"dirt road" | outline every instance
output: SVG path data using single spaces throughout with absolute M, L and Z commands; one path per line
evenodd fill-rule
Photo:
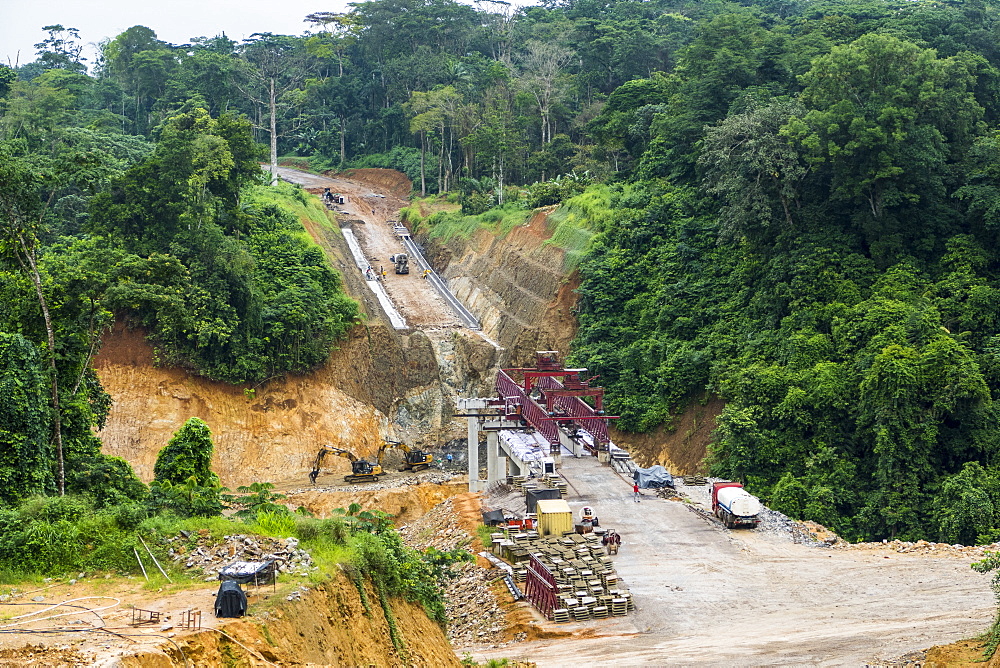
M 409 203 L 396 194 L 376 183 L 366 182 L 363 169 L 351 179 L 325 177 L 287 168 L 279 168 L 279 175 L 284 180 L 296 183 L 313 192 L 320 192 L 329 186 L 331 192 L 345 195 L 346 203 L 337 207 L 344 212 L 341 224 L 352 229 L 367 259 L 374 270 L 385 269 L 384 287 L 391 300 L 410 328 L 426 330 L 462 327 L 461 322 L 444 300 L 422 276 L 418 266 L 412 266 L 409 274 L 395 274 L 389 256 L 405 251 L 401 241 L 394 233 L 388 221 L 398 221 L 399 209 Z
M 591 458 L 565 459 L 562 472 L 572 485 L 570 504 L 576 514 L 583 505 L 592 505 L 604 526 L 618 529 L 624 541 L 616 562 L 617 572 L 632 591 L 637 609 L 627 617 L 586 624 L 552 625 L 562 630 L 590 628 L 601 636 L 528 642 L 497 650 L 472 652 L 478 660 L 506 657 L 535 661 L 539 666 L 654 665 L 860 665 L 885 662 L 910 652 L 976 635 L 990 623 L 994 607 L 987 577 L 970 571 L 969 559 L 901 554 L 887 550 L 865 552 L 794 544 L 784 535 L 742 530 L 729 532 L 680 503 L 646 495 L 638 505 L 631 499 L 631 485 Z

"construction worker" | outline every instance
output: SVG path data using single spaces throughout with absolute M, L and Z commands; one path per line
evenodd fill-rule
M 637 482 L 633 484 L 634 500 L 637 503 L 641 502 L 640 501 L 640 492 L 638 483 Z
M 427 279 L 429 274 L 431 274 L 432 273 L 430 269 L 425 269 L 422 276 L 425 279 Z

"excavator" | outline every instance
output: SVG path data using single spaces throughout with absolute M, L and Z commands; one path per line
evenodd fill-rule
M 360 459 L 350 451 L 324 444 L 323 449 L 319 451 L 314 461 L 312 470 L 309 475 L 311 483 L 315 484 L 318 477 L 323 459 L 329 453 L 346 458 L 351 462 L 352 472 L 343 479 L 347 482 L 351 483 L 360 482 L 375 482 L 383 474 L 383 470 L 379 462 L 382 450 L 379 451 L 379 456 L 374 464 L 364 459 Z
M 404 461 L 403 466 L 399 471 L 411 471 L 416 472 L 428 468 L 433 461 L 433 454 L 409 446 L 403 442 L 387 439 L 386 438 L 379 450 L 376 460 L 380 465 L 383 453 L 389 449 L 401 449 L 404 453 Z

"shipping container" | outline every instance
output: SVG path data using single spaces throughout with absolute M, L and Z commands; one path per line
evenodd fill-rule
M 571 510 L 567 502 L 561 499 L 537 500 L 538 530 L 539 536 L 558 535 L 573 531 L 573 522 Z

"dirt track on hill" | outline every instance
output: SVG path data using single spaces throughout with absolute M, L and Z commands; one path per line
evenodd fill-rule
M 461 327 L 461 323 L 445 302 L 427 281 L 423 280 L 421 267 L 411 260 L 409 274 L 396 274 L 388 257 L 405 251 L 400 239 L 393 233 L 392 223 L 398 220 L 399 209 L 409 203 L 404 198 L 409 192 L 409 182 L 396 171 L 371 169 L 350 171 L 350 179 L 310 174 L 289 168 L 278 168 L 282 179 L 301 185 L 310 192 L 321 194 L 326 187 L 346 198 L 345 205 L 337 205 L 340 226 L 351 228 L 357 238 L 367 260 L 377 274 L 385 271 L 383 282 L 386 291 L 396 308 L 405 318 L 407 326 L 414 329 L 430 330 Z M 309 230 L 319 244 L 323 245 L 322 235 L 315 230 Z M 361 273 L 353 264 L 343 270 Z

